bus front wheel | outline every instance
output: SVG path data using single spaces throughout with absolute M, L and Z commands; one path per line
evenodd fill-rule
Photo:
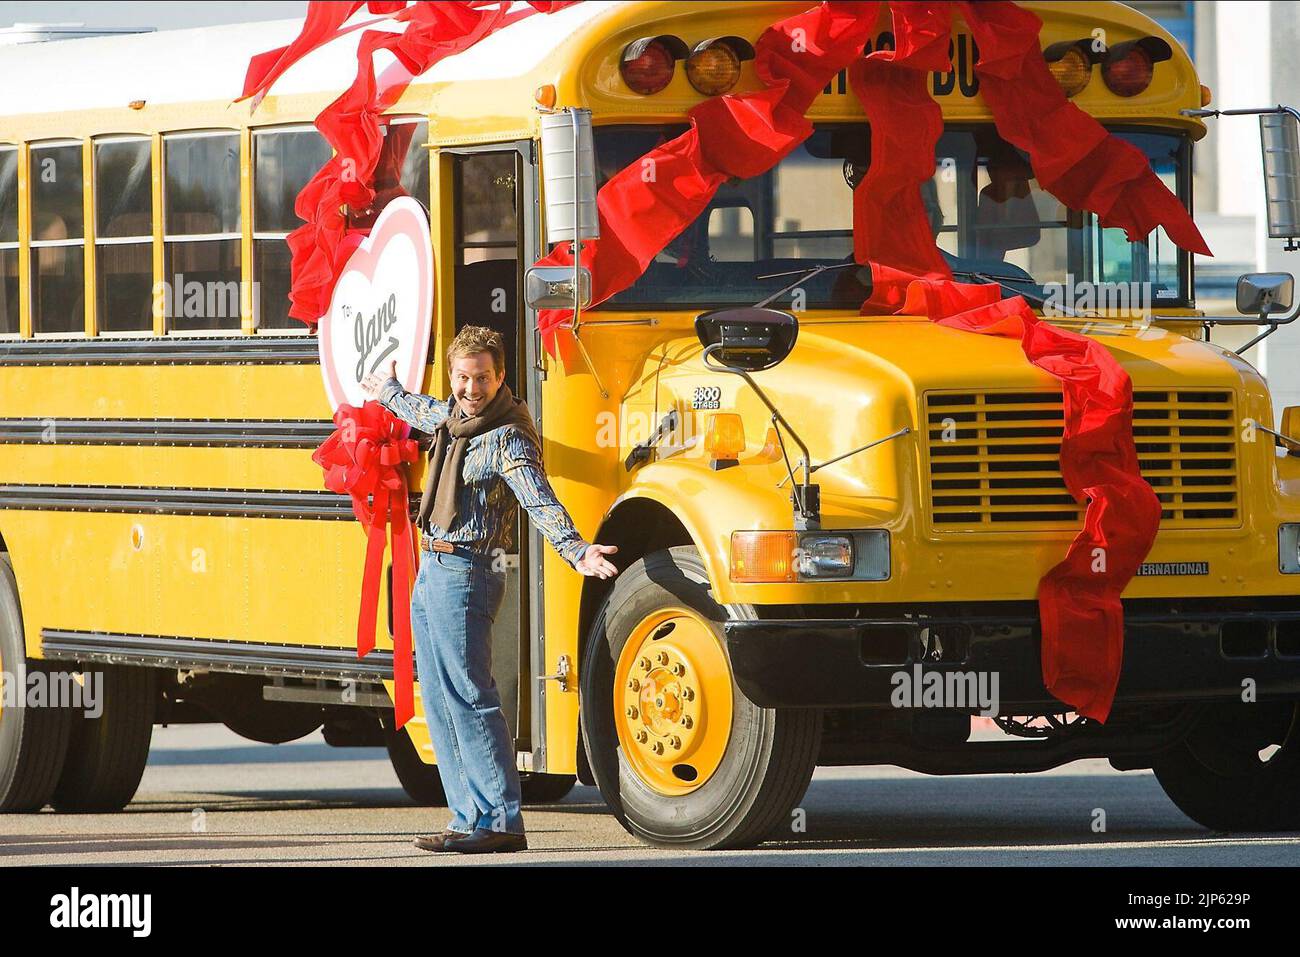
M 750 606 L 731 606 L 731 612 L 713 600 L 705 567 L 693 546 L 677 546 L 647 555 L 621 573 L 593 623 L 582 668 L 580 713 L 587 756 L 603 798 L 628 832 L 657 847 L 716 849 L 753 846 L 785 820 L 804 794 L 815 767 L 821 732 L 821 713 L 814 709 L 767 709 L 756 706 L 740 692 L 731 673 L 722 628 L 729 614 L 746 619 L 756 615 Z
M 1169 798 L 1186 815 L 1207 828 L 1225 831 L 1300 831 L 1300 702 L 1259 702 L 1217 706 L 1205 712 L 1183 742 L 1152 760 L 1154 774 Z

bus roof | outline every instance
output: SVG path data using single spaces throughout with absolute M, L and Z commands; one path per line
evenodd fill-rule
M 293 19 L 126 36 L 71 40 L 0 48 L 0 76 L 37 78 L 58 77 L 64 81 L 0 84 L 0 141 L 17 142 L 48 138 L 306 123 L 348 86 L 356 71 L 356 48 L 363 31 L 358 29 L 304 57 L 281 78 L 256 114 L 246 104 L 235 104 L 251 56 L 289 44 L 301 29 L 301 20 Z M 682 74 L 652 98 L 634 94 L 620 79 L 616 64 L 625 45 L 638 38 L 665 32 L 691 40 L 733 34 L 754 40 L 775 20 L 808 9 L 808 0 L 588 0 L 552 14 L 537 14 L 514 23 L 423 73 L 391 111 L 430 117 L 429 143 L 445 145 L 530 137 L 536 134 L 535 90 L 546 83 L 555 87 L 559 104 L 592 108 L 599 124 L 680 122 L 701 99 Z M 1060 4 L 1026 0 L 1021 5 L 1044 18 L 1043 45 L 1091 37 L 1100 28 L 1111 43 L 1151 35 L 1167 41 L 1173 50 L 1172 61 L 1158 65 L 1150 91 L 1131 100 L 1111 94 L 1098 78 L 1073 102 L 1102 121 L 1178 126 L 1199 140 L 1206 128 L 1180 111 L 1201 104 L 1200 84 L 1187 53 L 1155 22 L 1123 4 L 1107 2 Z M 986 122 L 990 115 L 974 84 L 960 83 L 958 94 L 939 97 L 948 122 Z M 815 121 L 860 121 L 863 112 L 854 97 L 841 89 L 819 98 L 808 115 Z M 974 43 L 955 30 L 954 70 L 969 71 L 966 53 Z M 387 52 L 376 54 L 376 71 L 404 71 Z M 888 30 L 888 7 L 882 4 L 878 29 Z M 375 29 L 402 26 L 380 19 Z M 353 24 L 376 19 L 358 12 Z
M 0 116 L 118 108 L 139 100 L 154 104 L 233 100 L 240 94 L 250 57 L 290 43 L 302 28 L 301 18 L 0 47 L 0 73 L 10 81 L 0 85 Z M 523 75 L 535 68 L 578 28 L 625 4 L 627 0 L 591 0 L 549 15 L 538 15 L 513 23 L 460 54 L 447 58 L 419 78 L 420 83 L 507 78 Z M 363 31 L 358 29 L 305 56 L 277 81 L 271 92 L 276 95 L 343 91 L 355 74 L 357 45 Z M 377 73 L 395 61 L 383 50 L 376 57 Z M 402 25 L 380 20 L 374 29 L 400 29 Z M 352 19 L 357 24 L 373 19 L 361 13 Z M 11 82 L 26 77 L 34 82 Z

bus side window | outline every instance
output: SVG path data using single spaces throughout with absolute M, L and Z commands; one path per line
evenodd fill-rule
M 29 181 L 31 190 L 32 240 L 32 333 L 84 333 L 84 254 L 82 149 L 80 143 L 64 143 L 33 146 L 30 153 Z
M 164 187 L 164 279 L 167 285 L 167 331 L 222 330 L 239 331 L 241 327 L 240 302 L 241 259 L 240 176 L 239 134 L 226 131 L 172 134 L 163 138 Z
M 18 203 L 18 184 L 17 179 L 19 152 L 18 147 L 0 147 L 0 336 L 19 334 L 18 231 L 17 207 Z
M 146 137 L 96 142 L 94 152 L 96 228 L 95 232 L 97 325 L 100 332 L 152 332 L 153 229 L 151 178 L 152 170 L 151 142 Z
M 520 395 L 517 377 L 520 327 L 519 312 L 519 252 L 521 239 L 518 207 L 519 153 L 512 150 L 454 155 L 455 212 L 454 291 L 456 331 L 467 325 L 483 325 L 502 333 L 506 355 L 506 383 L 515 395 Z
M 297 128 L 254 131 L 252 139 L 254 158 L 253 185 L 253 277 L 256 283 L 255 309 L 257 329 L 307 329 L 304 324 L 289 317 L 290 253 L 284 237 L 303 223 L 293 209 L 300 191 L 332 156 L 329 144 L 313 127 Z

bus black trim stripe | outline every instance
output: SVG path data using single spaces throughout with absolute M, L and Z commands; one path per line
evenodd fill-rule
M 262 518 L 352 520 L 354 515 L 350 497 L 327 491 L 297 491 L 242 489 L 50 485 L 10 485 L 0 485 L 0 510 L 105 512 Z M 419 498 L 413 495 L 409 499 L 412 516 L 418 511 Z
M 25 417 L 0 420 L 0 444 L 165 446 L 289 448 L 316 448 L 334 431 L 333 421 L 321 420 L 193 419 L 85 418 Z
M 359 660 L 355 648 L 284 646 L 216 639 L 46 628 L 41 631 L 43 657 L 48 659 L 115 664 L 136 664 L 156 667 L 201 668 L 208 670 L 249 674 L 284 675 L 365 681 L 392 677 L 392 651 L 375 649 Z
M 0 365 L 101 365 L 172 364 L 319 364 L 318 338 L 314 336 L 231 335 L 206 337 L 156 337 L 0 340 Z

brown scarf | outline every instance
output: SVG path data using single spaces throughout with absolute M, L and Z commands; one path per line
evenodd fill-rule
M 426 482 L 419 509 L 417 523 L 422 532 L 429 533 L 430 523 L 448 532 L 457 514 L 457 502 L 463 483 L 462 467 L 469 439 L 487 431 L 507 425 L 515 425 L 524 431 L 541 449 L 531 412 L 524 401 L 513 396 L 509 386 L 503 383 L 491 402 L 478 415 L 465 417 L 459 403 L 434 431 L 434 443 L 428 459 Z

